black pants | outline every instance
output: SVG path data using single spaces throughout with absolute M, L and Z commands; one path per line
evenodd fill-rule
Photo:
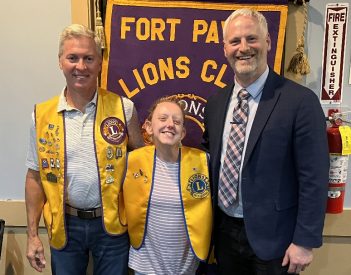
M 288 265 L 284 267 L 281 266 L 283 258 L 276 259 L 268 261 L 265 261 L 258 258 L 253 251 L 248 241 L 246 234 L 245 225 L 243 219 L 230 217 L 223 213 L 221 210 L 217 209 L 217 218 L 215 242 L 215 254 L 218 266 L 218 274 L 225 275 L 287 275 Z

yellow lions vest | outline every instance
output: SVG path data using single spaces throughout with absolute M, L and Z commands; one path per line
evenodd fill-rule
M 202 260 L 206 259 L 209 251 L 212 227 L 212 212 L 208 165 L 206 153 L 200 150 L 183 146 L 180 150 L 180 175 L 181 201 L 183 208 L 183 215 L 185 219 L 187 233 L 191 247 L 194 252 L 196 257 Z M 128 160 L 126 176 L 123 186 L 123 194 L 128 224 L 128 232 L 130 237 L 131 245 L 137 249 L 141 247 L 143 243 L 147 226 L 148 206 L 152 193 L 155 159 L 155 146 L 147 146 L 133 151 L 128 154 Z
M 104 227 L 107 232 L 113 235 L 125 233 L 127 229 L 126 225 L 122 224 L 121 220 L 124 215 L 124 205 L 121 210 L 119 207 L 122 203 L 120 192 L 123 172 L 125 170 L 126 152 L 126 147 L 128 140 L 124 113 L 123 109 L 122 100 L 118 95 L 98 88 L 96 112 L 96 116 L 94 124 L 94 132 L 95 152 L 98 165 L 98 174 L 100 181 L 101 199 Z M 59 95 L 50 100 L 35 106 L 35 116 L 38 158 L 41 180 L 47 200 L 43 209 L 43 214 L 49 237 L 50 245 L 56 249 L 63 249 L 67 241 L 65 226 L 65 192 L 66 184 L 65 173 L 67 165 L 65 155 L 65 134 L 64 111 L 57 113 L 57 108 L 59 100 Z

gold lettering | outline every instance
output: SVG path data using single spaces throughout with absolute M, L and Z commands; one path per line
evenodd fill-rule
M 190 61 L 188 57 L 184 56 L 181 56 L 177 58 L 176 62 L 176 66 L 178 70 L 176 72 L 176 76 L 179 78 L 186 78 L 189 76 L 190 72 L 190 70 L 188 66 L 186 66 L 190 64 Z
M 174 79 L 174 73 L 172 61 L 172 58 L 168 57 L 170 58 L 167 58 L 167 65 L 163 58 L 158 60 L 159 64 L 160 78 L 162 81 L 165 80 L 166 80 L 166 74 L 169 79 Z
M 204 20 L 194 20 L 193 23 L 193 35 L 192 42 L 199 42 L 200 37 L 203 36 L 204 38 L 202 41 L 205 43 L 214 43 L 218 44 L 220 42 L 220 38 L 219 31 L 223 31 L 224 21 L 220 21 L 220 23 L 215 20 L 211 20 L 209 23 Z
M 123 79 L 119 79 L 118 82 L 125 93 L 129 99 L 137 94 L 142 90 L 146 88 L 146 85 L 153 85 L 157 84 L 160 80 L 162 81 L 175 79 L 175 77 L 180 78 L 185 78 L 189 76 L 190 72 L 188 65 L 190 62 L 189 58 L 185 56 L 179 56 L 174 63 L 171 57 L 169 57 L 166 59 L 158 59 L 158 63 L 154 64 L 150 62 L 143 65 L 142 69 L 138 69 L 136 68 L 132 70 L 133 76 L 131 79 L 134 83 L 126 83 Z
M 226 64 L 223 64 L 220 69 L 219 73 L 217 75 L 215 74 L 218 67 L 218 64 L 213 60 L 206 60 L 203 65 L 201 73 L 201 78 L 204 82 L 211 83 L 209 82 L 214 82 L 214 85 L 219 86 L 217 87 L 223 88 L 227 85 L 226 84 L 222 82 L 222 78 L 226 70 L 227 66 Z M 214 73 L 209 73 L 209 71 L 211 68 Z
M 150 36 L 150 21 L 146 18 L 139 18 L 136 23 L 136 36 L 138 39 L 139 40 L 147 40 Z M 142 32 L 142 28 L 144 32 L 143 34 Z
M 137 69 L 134 69 L 133 72 L 134 77 L 135 75 L 135 79 L 136 79 L 139 86 L 141 90 L 145 88 L 145 85 L 141 78 L 141 77 Z
M 214 43 L 218 44 L 219 42 L 218 31 L 217 22 L 215 21 L 211 21 L 210 25 L 206 39 L 206 43 L 214 42 Z
M 168 36 L 169 41 L 174 41 L 176 34 L 176 26 L 181 23 L 181 20 L 177 18 L 168 18 L 165 20 L 161 18 L 153 18 L 149 19 L 145 17 L 137 18 L 137 21 L 135 17 L 121 17 L 121 39 L 126 39 L 127 33 L 134 31 L 137 39 L 143 41 L 147 40 L 156 41 L 154 40 L 162 41 L 166 40 L 164 35 L 167 28 L 169 28 L 169 38 Z
M 206 21 L 204 20 L 194 20 L 193 25 L 193 35 L 192 42 L 198 42 L 198 36 L 200 35 L 204 35 L 206 32 L 208 28 L 208 25 Z
M 133 17 L 122 17 L 121 20 L 121 39 L 126 39 L 126 32 L 131 30 L 130 26 L 128 25 L 127 24 L 127 23 L 131 23 L 135 22 L 135 18 Z
M 152 18 L 151 21 L 151 39 L 152 41 L 156 40 L 156 35 L 158 38 L 158 40 L 163 41 L 164 39 L 163 34 L 162 34 L 165 29 L 165 23 L 163 19 L 159 18 Z
M 127 96 L 129 98 L 133 97 L 135 95 L 140 92 L 140 89 L 136 88 L 131 91 L 130 90 L 127 86 L 123 79 L 121 79 L 118 81 L 123 90 Z
M 221 88 L 227 87 L 226 86 L 226 84 L 221 81 L 224 74 L 226 70 L 227 66 L 228 65 L 224 64 L 221 67 L 221 68 L 218 74 L 214 83 L 217 86 Z
M 177 18 L 167 18 L 166 22 L 169 24 L 170 24 L 170 34 L 169 41 L 174 41 L 175 39 L 176 29 L 176 25 L 181 23 L 181 20 Z
M 159 78 L 156 67 L 153 63 L 149 62 L 151 63 L 146 63 L 143 67 L 143 69 L 142 69 L 145 80 L 149 85 L 153 85 L 157 83 L 159 80 Z M 149 72 L 150 70 L 150 74 Z
M 213 69 L 217 69 L 217 63 L 213 60 L 206 60 L 203 65 L 201 73 L 201 79 L 205 82 L 212 82 L 215 78 L 215 76 L 213 74 L 207 75 L 206 74 L 208 70 L 209 67 L 212 67 Z
M 197 191 L 203 191 L 204 190 L 204 186 L 202 186 L 204 185 L 200 186 L 199 181 L 194 182 L 196 183 Z

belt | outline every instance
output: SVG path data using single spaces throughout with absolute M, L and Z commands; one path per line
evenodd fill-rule
M 84 210 L 75 208 L 66 204 L 65 207 L 65 213 L 69 215 L 78 217 L 82 219 L 92 219 L 97 218 L 102 216 L 102 209 L 101 207 L 92 209 Z

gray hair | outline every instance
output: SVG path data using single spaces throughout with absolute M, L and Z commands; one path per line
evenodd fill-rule
M 99 56 L 101 57 L 101 40 L 96 35 L 94 31 L 83 25 L 79 24 L 73 24 L 68 26 L 61 32 L 59 42 L 59 50 L 58 55 L 60 58 L 63 53 L 63 45 L 65 41 L 74 38 L 86 37 L 94 40 L 96 45 L 96 49 Z
M 225 35 L 226 35 L 229 23 L 233 21 L 235 19 L 240 16 L 249 16 L 255 18 L 258 22 L 261 29 L 265 34 L 266 36 L 268 33 L 268 26 L 267 21 L 263 14 L 260 12 L 252 9 L 244 8 L 243 9 L 239 9 L 234 11 L 226 20 L 223 27 L 223 40 L 225 40 Z

